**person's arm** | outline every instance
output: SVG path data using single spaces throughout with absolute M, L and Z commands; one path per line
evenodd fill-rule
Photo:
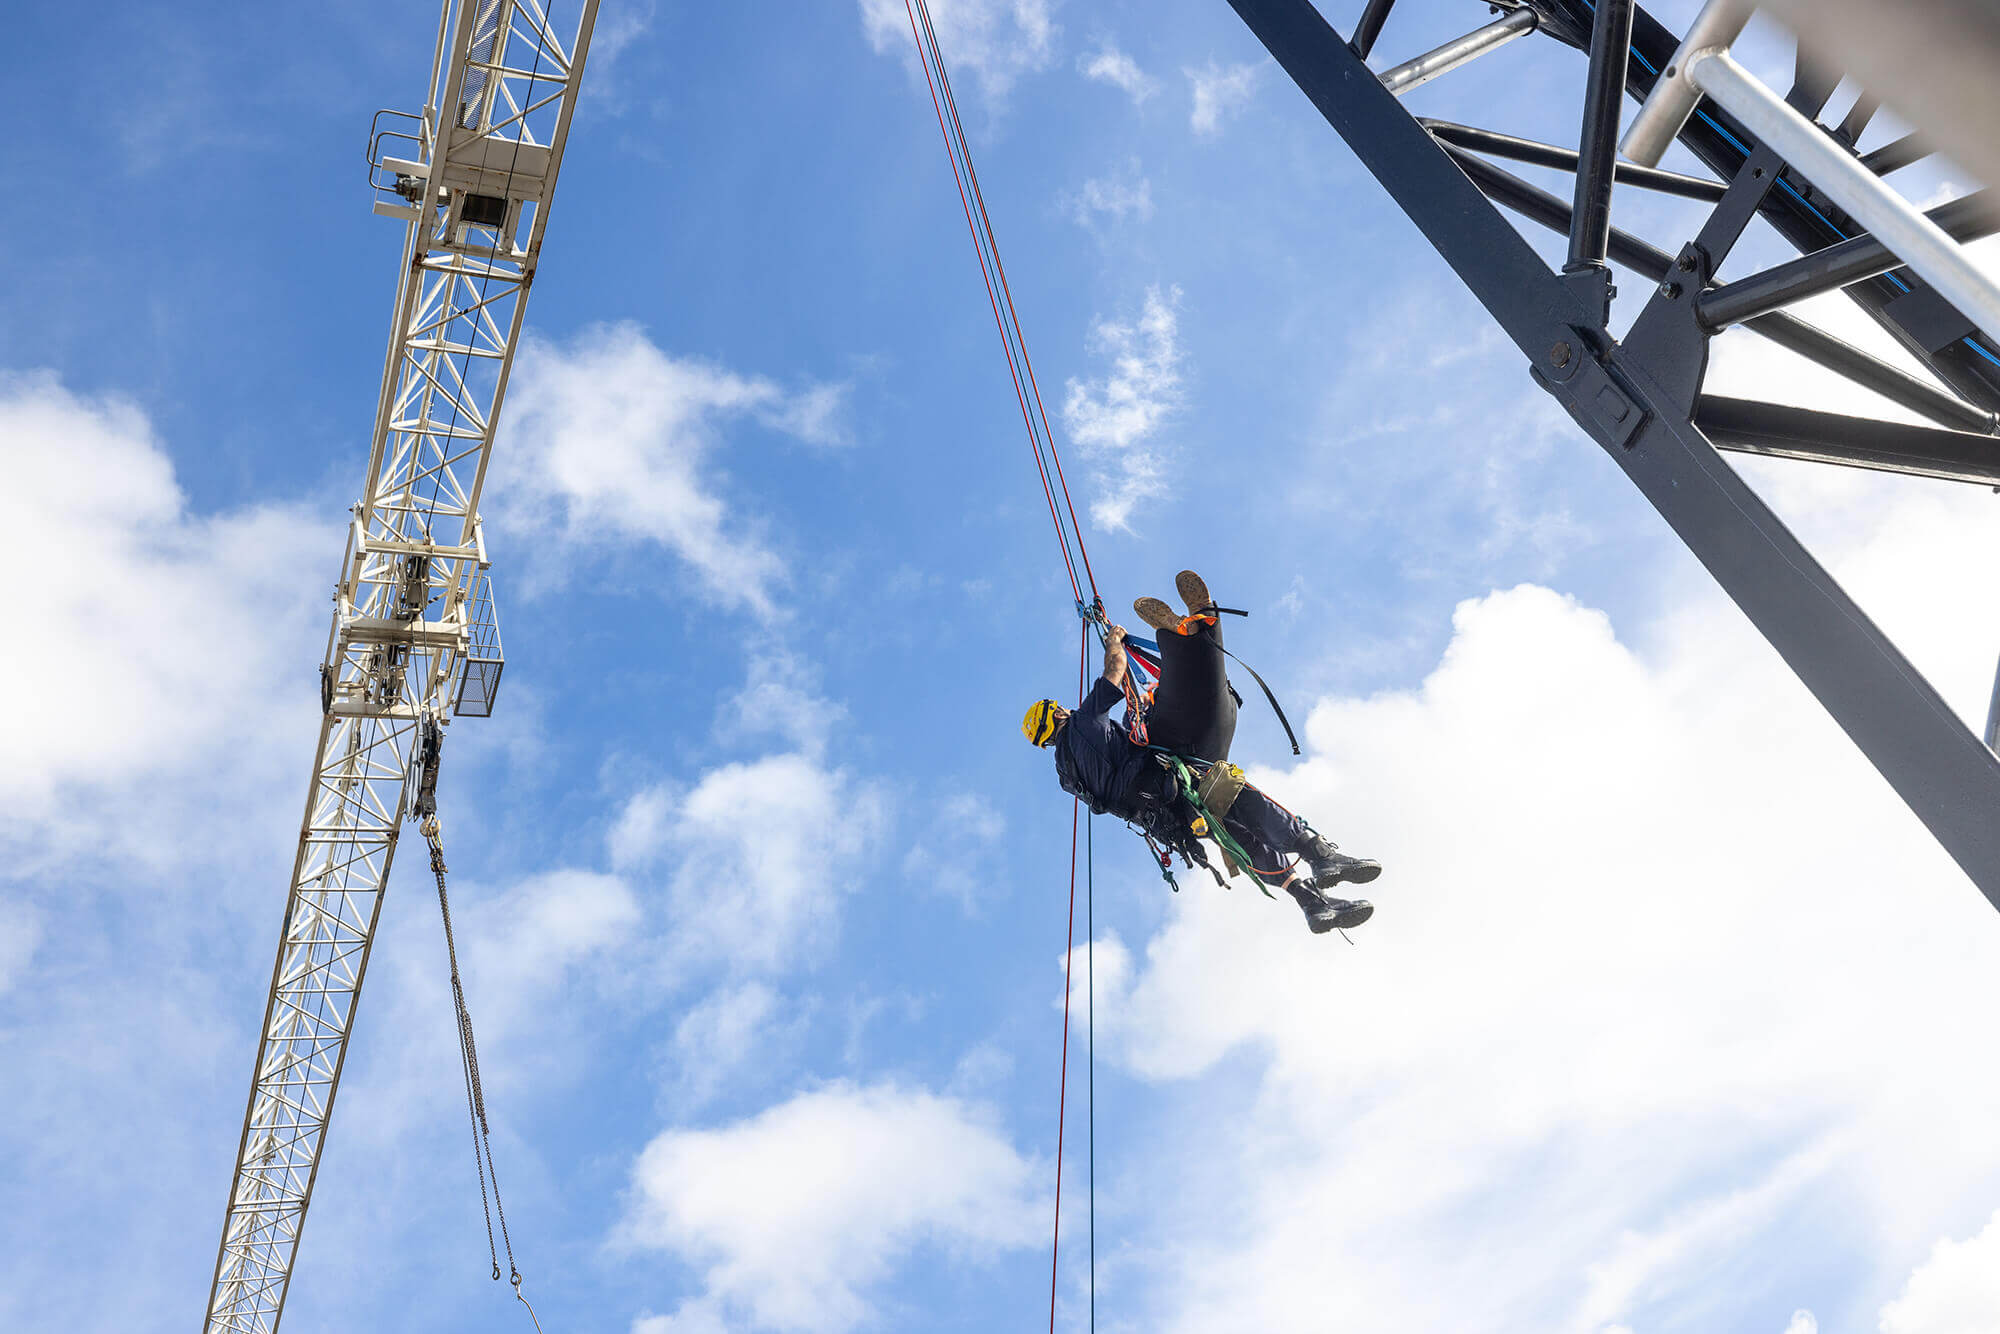
M 1083 720 L 1107 714 L 1114 708 L 1126 702 L 1125 696 L 1121 688 L 1104 679 L 1100 678 L 1072 714 L 1072 721 Z
M 1111 625 L 1106 632 L 1104 667 L 1101 675 L 1104 680 L 1122 692 L 1127 678 L 1128 668 L 1128 659 L 1124 644 L 1126 632 L 1122 626 Z

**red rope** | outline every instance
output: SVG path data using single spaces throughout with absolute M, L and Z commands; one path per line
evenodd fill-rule
M 1047 503 L 1079 611 L 1101 605 L 1087 551 L 1027 347 L 995 235 L 925 0 L 904 0 L 907 14 L 975 252 Z M 1074 944 L 1076 874 L 1081 801 L 1073 801 L 1062 1037 L 1060 1062 L 1054 1222 L 1051 1243 L 1050 1334 L 1055 1328 L 1059 1274 L 1062 1165 L 1066 1126 L 1067 1064 Z M 1085 697 L 1091 622 L 1087 617 L 1081 627 L 1078 667 L 1078 707 Z M 1068 544 L 1073 535 L 1082 565 L 1082 580 Z M 1087 605 L 1083 590 L 1086 582 L 1091 595 Z M 1156 676 L 1156 665 L 1144 663 Z
M 1048 425 L 1045 410 L 1024 338 L 1019 338 L 1021 355 L 1042 427 L 1043 438 L 1049 442 L 1049 451 L 1063 494 L 1064 504 L 1070 513 L 1071 529 L 1075 536 L 1093 597 L 1097 591 L 1080 527 L 1075 521 L 1073 502 L 1067 488 L 1066 477 Z M 972 188 L 972 197 L 977 206 L 1000 283 L 1000 289 L 1018 336 L 1019 324 L 1004 266 L 979 184 L 975 167 L 967 151 L 965 159 L 967 175 Z M 951 110 L 953 124 L 961 145 L 966 141 L 940 57 L 940 78 L 946 81 L 946 101 Z
M 1082 552 L 1082 540 L 1052 437 L 1048 435 L 1045 410 L 1042 414 L 1042 436 L 1037 438 L 1034 418 L 1029 414 L 1028 391 L 1023 388 L 1021 369 L 1015 364 L 1014 343 L 1019 340 L 1023 364 L 1028 360 L 1010 292 L 1006 295 L 1007 319 L 1012 319 L 1015 333 L 1011 341 L 1001 311 L 1001 300 L 995 291 L 993 273 L 988 271 L 987 250 L 980 245 L 980 227 L 974 221 L 966 184 L 969 177 L 984 225 L 987 244 L 993 251 L 993 270 L 1001 270 L 999 256 L 969 153 L 964 147 L 963 131 L 949 87 L 933 31 L 928 49 L 918 27 L 912 0 L 905 0 L 906 10 L 918 48 L 934 110 L 947 147 L 948 156 L 989 299 L 989 304 L 1002 340 L 1023 421 L 1027 429 L 1051 517 L 1062 546 L 1064 562 L 1076 601 L 1083 601 L 1082 583 L 1070 555 L 1064 527 L 1056 505 L 1055 488 L 1041 454 L 1041 440 L 1046 438 L 1051 456 L 1056 460 L 1057 480 L 1062 486 L 1064 508 L 1069 511 L 1070 525 Z M 1085 552 L 1085 577 L 1089 580 L 1093 599 L 1097 592 Z M 924 30 L 930 31 L 928 10 L 921 0 L 915 6 L 925 10 Z M 951 106 L 951 129 L 947 129 L 943 105 Z M 1041 408 L 1038 384 L 1032 386 L 1037 409 Z M 940 103 L 938 83 L 946 83 L 944 103 Z M 958 158 L 964 153 L 965 169 L 962 176 Z M 937 80 L 932 77 L 933 60 L 937 67 Z M 953 142 L 953 129 L 959 134 L 956 147 Z M 1000 272 L 1003 291 L 1005 286 L 1004 271 Z M 1033 385 L 1032 368 L 1028 367 L 1029 380 Z
M 1075 881 L 1076 877 L 1080 799 L 1073 799 L 1072 818 L 1072 841 L 1069 880 L 1068 915 L 1065 960 L 1065 982 L 1059 1086 L 1058 1138 L 1056 1159 L 1055 1222 L 1052 1235 L 1050 1313 L 1049 1327 L 1052 1334 L 1055 1322 L 1060 1232 L 1060 1206 L 1065 1123 L 1066 1119 L 1067 1059 L 1073 962 Z M 1083 700 L 1088 656 L 1089 626 L 1082 627 L 1079 648 L 1079 708 Z

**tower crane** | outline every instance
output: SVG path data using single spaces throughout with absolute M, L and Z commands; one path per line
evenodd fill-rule
M 407 224 L 363 496 L 352 508 L 319 685 L 322 718 L 204 1326 L 206 1334 L 272 1334 L 279 1324 L 340 1078 L 402 822 L 434 815 L 438 748 L 451 717 L 490 715 L 504 664 L 478 502 L 565 151 L 598 3 L 576 0 L 564 34 L 555 21 L 561 0 L 443 0 L 426 103 L 421 113 L 377 112 L 368 151 L 375 212 Z

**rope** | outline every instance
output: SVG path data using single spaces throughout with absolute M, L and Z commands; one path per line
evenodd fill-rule
M 1082 532 L 1032 364 L 992 224 L 926 0 L 905 0 L 906 12 L 977 259 L 1014 391 L 1082 627 L 1079 642 L 1078 686 L 1079 706 L 1085 694 L 1089 643 L 1093 627 L 1102 643 L 1107 623 Z M 1073 802 L 1061 1054 L 1060 1058 L 1054 1225 L 1052 1231 L 1049 1330 L 1054 1332 L 1059 1274 L 1062 1164 L 1066 1121 L 1067 1067 L 1074 937 L 1078 835 L 1083 803 Z M 1094 976 L 1090 1004 L 1090 1319 L 1094 1331 Z M 1086 855 L 1087 913 L 1092 911 L 1094 869 Z M 1157 676 L 1157 666 L 1149 661 L 1143 665 Z
M 1072 817 L 1072 836 L 1065 958 L 1065 981 L 1059 1084 L 1058 1131 L 1056 1159 L 1055 1220 L 1052 1232 L 1049 1330 L 1053 1333 L 1055 1323 L 1060 1233 L 1062 1168 L 1066 1117 L 1067 1063 L 1073 954 L 1075 890 L 1079 823 L 1082 801 L 1073 798 Z M 1080 634 L 1078 668 L 1080 704 L 1086 679 L 1089 638 L 1087 628 Z M 1094 1160 L 1091 1194 L 1094 1208 Z M 1094 1305 L 1094 1273 L 1092 1299 Z M 1094 1216 L 1091 1225 L 1094 1236 Z
M 446 943 L 465 1091 L 489 1249 L 492 1280 L 499 1281 L 502 1276 L 499 1257 L 503 1249 L 507 1260 L 507 1274 L 515 1294 L 525 1307 L 540 1334 L 539 1320 L 522 1292 L 523 1278 L 515 1260 L 491 1146 L 491 1137 L 473 1027 L 459 971 L 447 887 L 447 870 L 441 844 L 441 828 L 434 814 L 425 818 L 419 826 L 429 847 L 431 867 L 435 878 Z M 499 1245 L 496 1249 L 493 1224 L 496 1215 L 499 1223 Z M 492 1183 L 490 1208 L 488 1198 L 488 1180 Z
M 1054 442 L 992 226 L 930 16 L 927 0 L 904 0 L 913 35 L 987 293 L 1046 500 L 1079 611 L 1097 600 L 1097 587 L 1057 449 Z

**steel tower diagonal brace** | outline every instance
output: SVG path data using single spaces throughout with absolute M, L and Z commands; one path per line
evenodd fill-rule
M 1551 271 L 1435 140 L 1401 105 L 1308 0 L 1229 0 L 1236 12 L 1530 361 L 1534 377 L 1610 455 L 1989 900 L 2000 908 L 2000 762 L 1716 451 L 1692 420 L 1705 349 L 1692 315 L 1692 295 L 1709 276 L 1692 247 L 1683 256 L 1687 281 L 1655 297 L 1640 325 L 1688 330 L 1680 365 L 1659 350 L 1675 346 L 1671 337 L 1654 337 L 1638 348 L 1612 344 L 1572 289 Z
M 320 685 L 323 715 L 204 1325 L 208 1334 L 273 1334 L 282 1318 L 301 1230 L 313 1192 L 401 824 L 409 801 L 414 744 L 424 722 L 489 707 L 498 663 L 481 686 L 475 675 L 491 603 L 478 503 L 594 28 L 598 0 L 578 0 L 573 38 L 559 35 L 538 0 L 443 0 L 426 107 L 407 131 L 378 134 L 369 154 L 379 192 L 375 212 L 406 221 L 407 230 L 365 486 L 349 527 Z M 408 157 L 375 152 L 394 142 Z

